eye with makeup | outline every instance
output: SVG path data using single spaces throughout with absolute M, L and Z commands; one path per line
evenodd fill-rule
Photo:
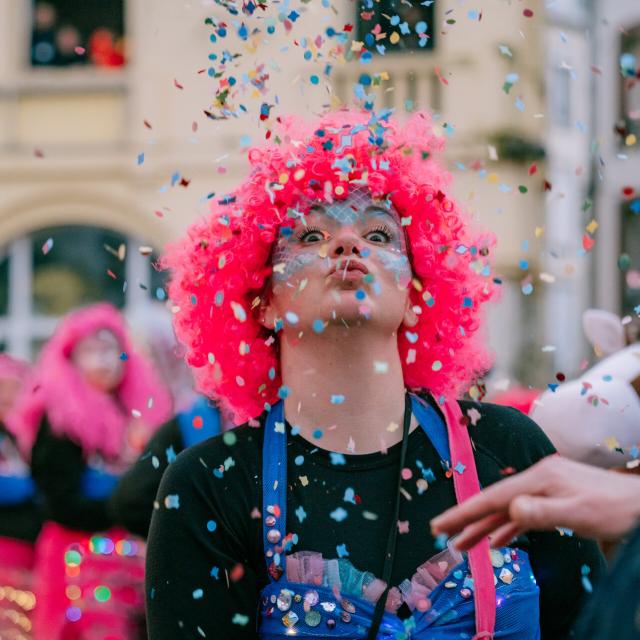
M 384 244 L 389 242 L 393 239 L 394 235 L 390 228 L 386 225 L 380 224 L 366 233 L 363 237 L 367 240 L 379 244 Z
M 310 226 L 312 227 L 306 227 L 299 232 L 296 237 L 300 242 L 304 244 L 308 244 L 325 241 L 327 236 L 325 232 L 320 229 L 321 228 Z

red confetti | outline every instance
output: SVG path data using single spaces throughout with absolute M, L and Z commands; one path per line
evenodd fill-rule
M 562 372 L 558 372 L 555 377 L 559 382 L 563 382 L 566 380 L 566 376 Z
M 182 90 L 184 89 L 184 86 L 177 81 L 178 80 L 174 78 L 174 86 L 179 89 Z
M 203 426 L 203 418 L 200 416 L 195 416 L 192 421 L 193 427 L 196 429 L 201 429 Z
M 627 187 L 623 187 L 622 192 L 623 196 L 627 198 L 633 197 L 634 193 L 634 188 L 629 186 L 625 186 Z
M 532 163 L 528 170 L 528 175 L 530 176 L 534 175 L 537 171 L 537 167 L 536 163 Z
M 111 270 L 107 270 L 107 274 L 113 279 L 116 280 L 117 278 L 117 277 Z
M 551 191 L 552 189 L 552 185 L 549 181 L 545 180 L 544 183 L 544 191 Z
M 512 474 L 516 473 L 516 469 L 512 467 L 507 467 L 499 471 L 502 476 L 514 475 Z
M 353 29 L 353 25 L 351 24 L 346 24 L 345 26 L 344 24 L 343 31 L 346 32 L 351 32 Z
M 229 577 L 232 582 L 238 582 L 244 575 L 244 568 L 241 563 L 237 563 L 231 570 Z
M 442 77 L 440 69 L 437 65 L 434 70 L 437 76 L 441 83 L 448 86 L 448 81 L 446 78 Z
M 183 177 L 180 180 L 179 185 L 186 188 L 187 187 L 189 186 L 190 182 L 190 180 Z
M 586 251 L 590 251 L 595 245 L 595 240 L 585 233 L 582 238 L 582 245 L 584 250 Z
M 151 130 L 152 128 L 152 127 L 151 123 L 147 120 L 145 119 L 143 122 L 145 127 Z
M 163 218 L 164 216 L 163 212 L 162 212 L 158 210 L 153 211 L 158 218 Z
M 532 10 L 530 9 L 524 9 L 523 11 L 523 15 L 528 18 L 534 17 L 533 16 L 534 14 Z
M 44 158 L 44 153 L 42 150 L 38 149 L 34 149 L 34 153 L 35 157 L 42 158 Z

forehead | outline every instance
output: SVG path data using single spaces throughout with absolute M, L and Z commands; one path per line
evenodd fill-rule
M 353 191 L 346 199 L 329 203 L 318 201 L 309 204 L 306 215 L 310 217 L 324 217 L 340 224 L 352 224 L 372 217 L 385 218 L 391 223 L 400 224 L 400 217 L 389 201 L 375 200 L 367 193 L 360 191 Z
M 77 344 L 78 348 L 107 347 L 117 347 L 119 343 L 117 336 L 111 331 L 107 329 L 101 329 L 79 340 Z

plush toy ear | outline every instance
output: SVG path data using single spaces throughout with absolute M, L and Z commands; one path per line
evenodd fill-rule
M 626 346 L 625 333 L 620 317 L 613 313 L 604 310 L 596 309 L 588 309 L 583 313 L 582 320 L 584 332 L 588 340 L 597 352 L 603 355 L 609 355 L 618 351 Z

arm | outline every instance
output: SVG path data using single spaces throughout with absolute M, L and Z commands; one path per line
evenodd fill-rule
M 110 507 L 118 524 L 122 525 L 131 532 L 145 538 L 147 537 L 157 491 L 163 474 L 169 464 L 183 448 L 181 434 L 176 420 L 172 419 L 159 428 L 148 443 L 144 452 L 120 479 L 116 488 L 110 498 Z
M 158 493 L 160 508 L 153 513 L 148 543 L 146 581 L 148 634 L 150 640 L 199 640 L 203 638 L 256 639 L 256 612 L 259 601 L 260 581 L 248 560 L 250 542 L 241 523 L 250 521 L 249 510 L 245 510 L 243 496 L 251 492 L 250 484 L 237 468 L 233 468 L 221 479 L 216 479 L 211 471 L 219 464 L 215 456 L 206 456 L 200 452 L 215 446 L 209 441 L 186 450 L 169 466 L 163 477 Z M 229 453 L 221 451 L 219 458 L 221 463 Z
M 86 465 L 80 447 L 67 438 L 54 436 L 45 420 L 42 424 L 32 451 L 31 469 L 33 477 L 44 500 L 45 516 L 67 527 L 88 531 L 100 531 L 108 528 L 114 524 L 106 500 L 95 500 L 84 497 L 81 490 L 81 476 Z

